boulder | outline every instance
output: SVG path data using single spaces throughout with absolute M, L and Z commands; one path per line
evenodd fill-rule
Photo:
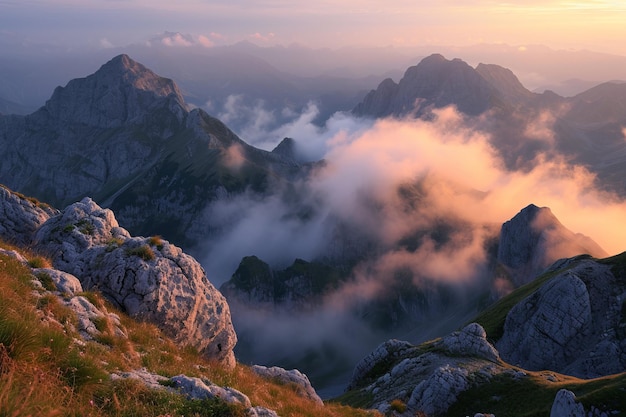
M 119 316 L 113 313 L 109 313 L 106 309 L 97 307 L 84 296 L 75 296 L 65 301 L 65 305 L 71 309 L 76 315 L 77 319 L 77 330 L 84 340 L 93 340 L 103 333 L 98 327 L 105 321 L 110 323 L 115 334 L 120 337 L 126 337 L 126 331 L 121 324 Z
M 248 417 L 279 417 L 277 413 L 274 411 L 260 406 L 256 406 L 249 409 L 248 410 Z
M 552 277 L 536 291 L 515 305 L 508 313 L 505 321 L 503 335 L 495 344 L 503 360 L 531 370 L 548 369 L 557 372 L 582 378 L 595 378 L 626 371 L 626 326 L 623 322 L 623 308 L 626 297 L 626 284 L 622 271 L 615 262 L 619 263 L 619 258 L 598 261 L 588 257 L 577 257 L 567 261 L 559 261 L 557 266 L 550 268 Z
M 52 268 L 36 268 L 32 270 L 34 275 L 38 277 L 45 275 L 51 279 L 58 292 L 62 294 L 73 296 L 84 291 L 79 280 L 74 275 Z
M 558 391 L 551 409 L 550 417 L 585 417 L 586 415 L 583 405 L 575 402 L 576 397 L 573 392 L 565 389 L 562 389 Z
M 138 380 L 151 389 L 162 390 L 166 388 L 162 383 L 163 382 L 168 381 L 168 378 L 162 376 L 151 372 L 144 368 L 123 372 L 111 373 L 111 380 L 127 379 L 131 379 Z
M 247 408 L 251 408 L 251 403 L 248 397 L 239 391 L 229 387 L 222 388 L 207 381 L 206 382 L 199 378 L 192 377 L 188 377 L 184 375 L 180 375 L 170 378 L 179 392 L 191 399 L 195 399 L 218 398 L 230 404 L 240 404 Z
M 252 369 L 255 373 L 263 377 L 277 380 L 283 383 L 290 384 L 295 384 L 298 388 L 303 397 L 307 398 L 315 402 L 319 405 L 323 405 L 323 402 L 311 384 L 307 376 L 296 369 L 288 370 L 276 366 L 272 367 L 268 367 L 257 365 L 253 365 Z
M 58 214 L 58 211 L 47 205 L 13 192 L 5 187 L 0 185 L 0 238 L 7 241 L 23 246 L 30 246 L 37 230 L 44 223 L 52 216 Z
M 409 409 L 423 412 L 427 415 L 438 415 L 446 412 L 451 405 L 456 401 L 458 395 L 463 391 L 469 388 L 468 373 L 466 369 L 446 365 L 436 369 L 434 373 L 427 379 L 421 382 L 415 387 L 407 404 Z
M 487 341 L 486 337 L 486 333 L 483 327 L 476 323 L 471 323 L 465 327 L 460 331 L 454 332 L 444 337 L 439 345 L 452 355 L 474 356 L 486 359 L 495 362 L 499 361 L 499 354 L 492 344 Z
M 135 318 L 154 323 L 178 343 L 193 346 L 210 358 L 214 358 L 230 367 L 234 367 L 235 361 L 232 350 L 237 340 L 231 321 L 230 311 L 225 299 L 208 280 L 204 271 L 197 261 L 172 244 L 157 237 L 149 238 L 130 237 L 129 233 L 118 225 L 112 211 L 100 207 L 88 197 L 71 205 L 42 225 L 36 235 L 36 243 L 50 255 L 55 268 L 75 275 L 86 290 L 97 289 L 113 303 Z

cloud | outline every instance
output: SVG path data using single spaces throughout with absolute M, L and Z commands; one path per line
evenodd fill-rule
M 473 128 L 452 108 L 438 110 L 435 122 L 387 119 L 374 122 L 351 117 L 345 114 L 334 115 L 323 129 L 311 123 L 315 110 L 312 105 L 298 118 L 271 132 L 277 139 L 286 136 L 295 138 L 300 148 L 324 157 L 326 164 L 306 181 L 298 185 L 300 202 L 289 206 L 279 194 L 266 198 L 248 195 L 217 202 L 210 209 L 224 234 L 214 249 L 221 255 L 208 254 L 215 262 L 228 261 L 231 272 L 242 257 L 253 254 L 284 266 L 296 257 L 311 260 L 320 256 L 335 257 L 359 243 L 337 241 L 337 229 L 346 227 L 354 233 L 354 239 L 378 245 L 379 263 L 373 269 L 390 270 L 388 266 L 394 264 L 420 272 L 420 279 L 466 282 L 476 277 L 485 259 L 485 244 L 498 230 L 485 230 L 485 225 L 500 225 L 530 203 L 549 207 L 567 228 L 594 238 L 606 250 L 613 254 L 624 249 L 614 226 L 626 219 L 626 206 L 623 200 L 594 188 L 595 176 L 583 167 L 572 165 L 561 158 L 539 154 L 525 170 L 509 170 L 492 144 L 490 136 Z M 550 116 L 542 113 L 527 129 L 528 134 L 550 140 Z M 430 233 L 446 224 L 452 225 L 459 230 L 447 230 L 438 242 Z M 415 241 L 413 251 L 398 250 L 407 239 Z M 218 282 L 228 278 L 227 268 L 221 268 Z M 233 217 L 226 221 L 220 213 L 227 213 Z
M 102 48 L 109 49 L 114 47 L 114 45 L 106 38 L 102 38 L 100 41 L 100 45 Z
M 161 39 L 161 43 L 166 46 L 171 47 L 189 47 L 195 44 L 194 43 L 193 39 L 188 36 L 183 35 L 179 33 L 165 33 Z
M 500 225 L 531 203 L 549 208 L 568 229 L 588 235 L 612 254 L 624 250 L 619 226 L 626 218 L 626 203 L 616 196 L 597 189 L 594 174 L 552 153 L 540 154 L 522 169 L 511 170 L 494 144 L 494 138 L 451 108 L 437 110 L 433 121 L 388 119 L 372 121 L 338 113 L 323 128 L 312 123 L 316 110 L 312 104 L 299 116 L 290 114 L 291 122 L 262 134 L 291 137 L 311 155 L 323 156 L 325 162 L 307 178 L 266 197 L 251 193 L 224 198 L 209 206 L 206 217 L 212 219 L 216 235 L 203 262 L 211 280 L 219 284 L 229 278 L 243 256 L 256 255 L 276 269 L 283 269 L 297 259 L 351 260 L 351 280 L 325 296 L 321 305 L 305 313 L 260 310 L 240 305 L 232 308 L 236 328 L 247 351 L 240 359 L 284 366 L 298 366 L 311 373 L 313 380 L 342 366 L 352 368 L 353 362 L 386 338 L 396 337 L 418 342 L 452 330 L 475 314 L 474 295 L 490 289 L 493 295 L 503 295 L 511 290 L 510 281 L 497 277 L 491 282 L 487 254 L 497 240 Z M 552 145 L 553 114 L 542 113 L 527 121 L 525 136 Z M 410 318 L 408 327 L 382 332 L 373 327 L 377 314 L 389 323 L 396 317 Z M 328 355 L 326 364 L 307 367 L 314 355 Z M 291 353 L 284 354 L 285 344 L 293 348 Z M 570 252 L 576 248 L 561 247 L 556 249 Z M 377 299 L 388 303 L 381 309 Z M 352 354 L 343 358 L 340 352 Z M 345 379 L 349 369 L 342 370 Z
M 212 40 L 207 37 L 203 35 L 199 35 L 197 41 L 200 45 L 208 48 L 209 47 L 213 47 L 215 44 Z
M 272 32 L 266 33 L 267 34 L 262 34 L 258 32 L 255 33 L 248 36 L 254 40 L 265 42 L 268 42 L 273 41 L 276 35 Z

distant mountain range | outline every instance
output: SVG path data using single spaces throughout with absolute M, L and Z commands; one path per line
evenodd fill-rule
M 425 118 L 432 117 L 432 110 L 452 105 L 466 116 L 486 115 L 486 123 L 477 123 L 476 128 L 492 136 L 491 142 L 511 168 L 518 168 L 533 161 L 539 153 L 561 154 L 599 175 L 601 187 L 626 195 L 626 187 L 622 179 L 626 173 L 626 151 L 623 128 L 626 123 L 626 83 L 608 82 L 596 86 L 573 97 L 566 98 L 549 91 L 539 94 L 527 90 L 510 70 L 493 64 L 479 64 L 475 69 L 460 59 L 447 60 L 442 55 L 436 54 L 423 59 L 418 65 L 410 67 L 398 83 L 388 78 L 381 82 L 377 89 L 370 91 L 353 110 L 354 115 L 377 118 L 386 117 L 406 117 Z M 553 137 L 540 137 L 528 130 L 545 114 L 553 120 L 548 126 Z

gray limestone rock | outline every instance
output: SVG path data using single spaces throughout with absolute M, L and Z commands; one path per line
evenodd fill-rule
M 567 363 L 573 359 L 575 354 L 581 350 L 589 335 L 592 323 L 590 299 L 585 285 L 573 272 L 568 272 L 542 286 L 539 290 L 515 306 L 508 314 L 504 328 L 504 335 L 497 344 L 498 349 L 503 357 L 510 363 L 519 364 L 530 370 L 539 370 L 543 369 L 562 370 Z
M 550 417 L 585 417 L 586 415 L 583 405 L 575 402 L 576 397 L 573 392 L 565 389 L 562 389 L 558 391 L 551 409 Z
M 623 277 L 616 277 L 610 264 L 587 258 L 577 258 L 570 262 L 559 262 L 563 269 L 553 269 L 554 276 L 533 293 L 512 308 L 506 318 L 503 335 L 496 345 L 503 360 L 531 370 L 546 369 L 582 378 L 593 378 L 623 372 L 626 368 L 626 334 L 623 323 L 623 308 L 626 297 L 626 287 Z
M 133 370 L 126 372 L 116 372 L 111 374 L 110 376 L 112 380 L 125 379 L 131 379 L 138 380 L 151 389 L 160 390 L 165 389 L 165 386 L 160 383 L 170 380 L 169 379 L 160 375 L 150 372 L 144 368 L 140 368 L 142 369 Z
M 279 416 L 275 411 L 259 406 L 255 406 L 257 407 L 253 407 L 248 410 L 248 416 L 251 417 L 279 417 Z
M 23 255 L 18 252 L 14 250 L 8 250 L 0 248 L 0 254 L 16 259 L 19 262 L 23 264 L 27 264 L 27 260 Z
M 439 415 L 446 412 L 451 405 L 456 401 L 458 394 L 469 388 L 468 375 L 467 370 L 458 367 L 444 366 L 436 369 L 434 373 L 427 379 L 419 383 L 412 392 L 407 405 L 410 409 L 423 412 L 427 415 Z
M 56 289 L 59 293 L 72 296 L 83 291 L 83 289 L 79 279 L 73 275 L 53 268 L 37 268 L 33 270 L 33 274 L 37 277 L 41 274 L 47 275 L 52 281 L 56 287 Z
M 315 402 L 319 405 L 323 405 L 323 402 L 311 384 L 307 376 L 296 369 L 288 370 L 276 366 L 268 367 L 258 365 L 254 365 L 251 369 L 257 374 L 263 377 L 278 380 L 284 383 L 294 384 L 299 387 L 299 391 L 303 397 L 307 398 Z
M 159 238 L 131 238 L 126 230 L 120 228 L 112 212 L 102 208 L 86 197 L 81 202 L 70 205 L 60 214 L 52 218 L 41 227 L 37 234 L 37 244 L 50 255 L 56 268 L 73 274 L 80 280 L 84 289 L 98 289 L 110 300 L 133 317 L 155 323 L 178 343 L 192 345 L 209 357 L 214 358 L 231 367 L 236 364 L 232 350 L 237 340 L 231 321 L 230 311 L 225 299 L 208 280 L 204 271 L 197 261 L 184 253 L 181 249 Z
M 451 354 L 455 355 L 474 356 L 486 359 L 495 362 L 499 361 L 499 352 L 487 341 L 485 330 L 478 323 L 471 323 L 459 331 L 446 336 L 441 341 L 441 346 Z
M 190 377 L 183 375 L 179 375 L 171 378 L 174 383 L 178 391 L 192 399 L 219 398 L 227 403 L 236 404 L 240 404 L 247 408 L 251 408 L 251 403 L 248 397 L 239 391 L 229 387 L 224 388 L 198 378 Z
M 5 187 L 0 185 L 0 238 L 19 245 L 28 246 L 31 244 L 35 234 L 39 227 L 52 216 L 58 214 L 58 211 L 47 205 L 13 192 Z
M 108 321 L 111 325 L 113 330 L 118 337 L 126 337 L 126 331 L 121 324 L 119 316 L 113 313 L 109 313 L 106 309 L 96 307 L 93 303 L 83 296 L 75 296 L 64 302 L 76 315 L 78 322 L 77 329 L 79 333 L 84 340 L 92 340 L 103 333 L 98 328 L 104 320 Z
M 362 378 L 366 376 L 375 366 L 381 362 L 392 360 L 401 356 L 410 350 L 414 349 L 414 346 L 408 342 L 394 339 L 390 339 L 380 345 L 368 355 L 356 364 L 348 389 L 349 390 L 355 388 Z

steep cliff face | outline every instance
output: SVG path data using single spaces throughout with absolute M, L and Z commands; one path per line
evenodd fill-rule
M 626 298 L 626 276 L 624 272 L 624 254 L 599 261 L 587 258 L 558 262 L 549 273 L 554 276 L 535 292 L 522 300 L 507 314 L 502 337 L 496 344 L 503 358 L 509 362 L 517 364 L 531 370 L 548 369 L 582 378 L 593 378 L 626 371 L 626 325 L 624 305 Z

